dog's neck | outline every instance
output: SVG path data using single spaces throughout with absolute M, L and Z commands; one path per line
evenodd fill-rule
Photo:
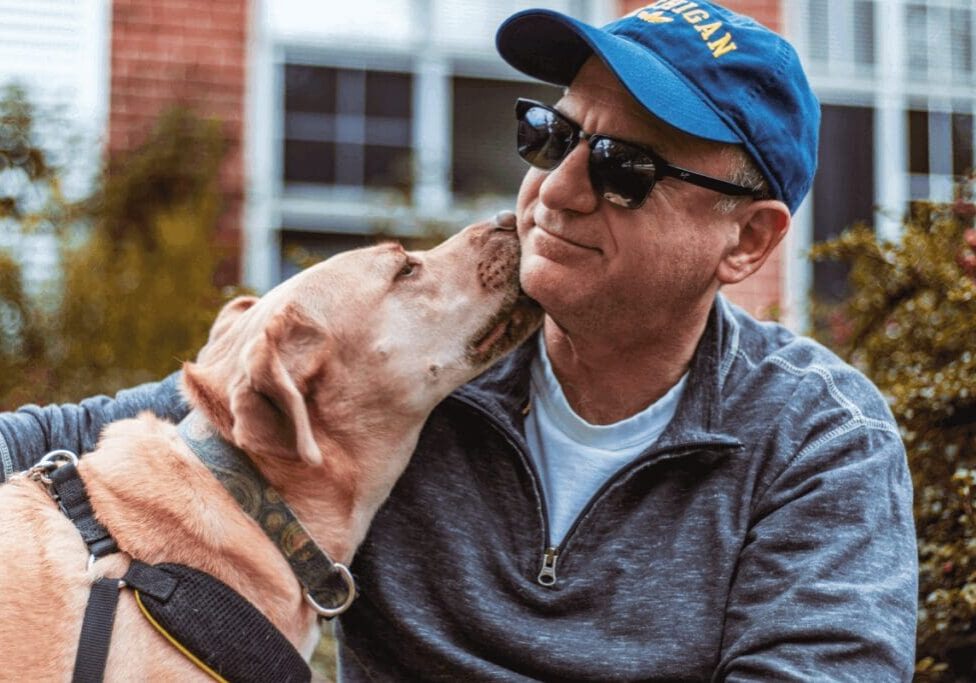
M 213 425 L 198 411 L 192 411 L 177 427 L 183 441 L 238 503 L 241 509 L 257 523 L 287 561 L 312 602 L 323 609 L 319 612 L 324 616 L 334 616 L 344 610 L 356 595 L 351 576 L 344 565 L 336 563 L 312 538 L 278 491 L 273 488 L 256 469 L 245 453 L 219 435 Z
M 323 445 L 323 465 L 311 466 L 299 460 L 279 457 L 262 457 L 242 448 L 242 453 L 272 489 L 278 492 L 307 530 L 312 539 L 336 562 L 348 565 L 359 545 L 363 540 L 374 515 L 387 496 L 406 465 L 416 445 L 422 423 L 414 425 L 399 425 L 394 429 L 366 429 L 361 435 L 347 434 L 343 443 L 331 442 Z M 222 434 L 218 421 L 209 419 L 204 411 L 197 409 L 191 414 L 201 428 L 211 430 L 213 437 L 231 445 L 230 434 Z M 371 461 L 384 461 L 383 467 L 371 467 Z M 370 471 L 377 472 L 379 476 L 370 476 Z

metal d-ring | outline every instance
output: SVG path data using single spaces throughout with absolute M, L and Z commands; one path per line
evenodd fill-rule
M 77 455 L 73 452 L 65 449 L 57 449 L 47 453 L 34 465 L 24 474 L 29 478 L 39 482 L 51 489 L 52 481 L 48 475 L 64 463 L 70 463 L 77 466 L 79 459 Z
M 312 597 L 307 588 L 304 591 L 304 598 L 318 615 L 325 618 L 332 618 L 340 615 L 350 607 L 355 599 L 356 595 L 356 588 L 354 579 L 349 569 L 343 564 L 335 562 L 334 567 L 339 572 L 346 585 L 347 595 L 343 603 L 336 607 L 330 608 L 322 606 Z
M 45 471 L 50 471 L 59 466 L 59 462 L 69 462 L 77 467 L 79 459 L 75 453 L 66 449 L 57 449 L 49 452 L 42 457 L 38 462 L 36 466 Z

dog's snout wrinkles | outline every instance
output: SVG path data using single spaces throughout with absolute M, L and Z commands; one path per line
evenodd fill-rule
M 520 252 L 518 240 L 514 233 L 509 231 L 492 231 L 480 255 L 477 270 L 480 282 L 487 289 L 491 291 L 513 286 L 517 280 Z

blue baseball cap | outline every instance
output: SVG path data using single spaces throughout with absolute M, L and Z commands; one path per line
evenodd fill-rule
M 795 50 L 785 39 L 749 18 L 706 1 L 660 0 L 599 28 L 551 10 L 526 10 L 513 15 L 499 27 L 495 42 L 500 55 L 512 66 L 535 79 L 568 86 L 588 57 L 596 53 L 636 100 L 652 115 L 691 135 L 709 140 L 743 145 L 767 181 L 773 194 L 794 212 L 810 189 L 817 162 L 820 106 L 806 78 Z

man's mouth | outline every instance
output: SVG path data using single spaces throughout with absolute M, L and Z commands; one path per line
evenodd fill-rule
M 536 224 L 536 228 L 544 233 L 548 236 L 555 239 L 577 248 L 590 250 L 593 251 L 600 251 L 598 248 L 585 244 L 570 239 L 560 232 L 548 229 L 540 225 Z

